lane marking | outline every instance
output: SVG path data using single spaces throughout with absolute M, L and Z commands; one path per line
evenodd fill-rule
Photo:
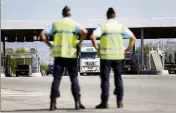
M 8 90 L 4 90 L 4 88 L 1 92 L 1 96 L 4 97 L 17 96 L 48 96 L 49 94 L 49 92 L 24 92 L 20 91 Z
M 49 96 L 49 94 L 6 94 L 8 95 L 5 94 L 0 95 L 3 97 L 28 97 L 26 96 L 30 97 L 31 95 L 31 97 L 40 96 Z

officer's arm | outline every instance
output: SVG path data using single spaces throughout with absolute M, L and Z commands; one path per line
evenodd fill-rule
M 41 41 L 42 39 L 51 49 L 52 45 L 49 41 L 46 34 L 45 34 L 43 30 L 40 34 Z
M 88 32 L 85 28 L 81 30 L 81 34 L 79 44 L 81 45 L 82 42 L 85 38 L 86 40 L 86 37 L 88 33 Z
M 93 33 L 90 37 L 90 38 L 92 42 L 93 47 L 98 51 L 99 48 L 96 43 L 96 37 Z
M 47 37 L 48 37 L 49 34 L 50 36 L 54 34 L 54 24 L 52 24 L 52 25 L 45 29 L 40 33 L 40 39 L 44 41 L 51 49 L 52 45 L 49 41 Z
M 97 37 L 101 37 L 102 33 L 102 29 L 100 25 L 99 27 L 96 28 L 91 35 L 90 38 L 92 40 L 92 44 L 94 48 L 98 51 L 99 51 L 99 48 L 96 43 L 96 39 Z
M 128 35 L 130 37 L 130 41 L 128 46 L 125 51 L 125 53 L 126 53 L 132 49 L 135 43 L 136 39 L 135 35 L 127 28 L 125 28 L 125 33 L 124 34 Z

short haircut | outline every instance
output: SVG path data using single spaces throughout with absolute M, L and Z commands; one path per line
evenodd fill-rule
M 70 14 L 71 9 L 67 6 L 65 6 L 62 11 L 62 14 L 64 17 L 71 16 L 71 12 Z
M 114 18 L 115 17 L 115 13 L 114 9 L 110 7 L 107 11 L 107 18 Z

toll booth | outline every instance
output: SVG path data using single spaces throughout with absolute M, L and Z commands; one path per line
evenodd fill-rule
M 137 39 L 141 39 L 141 50 L 140 55 L 141 53 L 139 60 L 140 59 L 139 63 L 140 63 L 139 67 L 139 71 L 145 71 L 146 67 L 145 64 L 144 45 L 144 39 L 150 39 L 169 38 L 175 38 L 176 36 L 176 28 L 175 24 L 176 22 L 176 18 L 136 18 L 134 19 L 130 19 L 130 21 L 127 19 L 119 19 L 120 22 L 126 26 L 130 28 L 137 38 Z M 53 21 L 2 21 L 1 38 L 2 36 L 1 41 L 3 42 L 3 46 L 4 54 L 5 56 L 5 42 L 24 42 L 41 41 L 39 35 L 42 29 L 46 28 L 49 24 L 53 23 Z M 90 19 L 86 20 L 79 21 L 80 24 L 84 26 L 88 29 L 89 33 L 86 39 L 86 40 L 90 40 L 90 35 L 92 32 L 97 26 L 98 25 L 103 23 L 104 21 L 104 19 Z M 50 41 L 53 41 L 53 37 L 49 38 Z

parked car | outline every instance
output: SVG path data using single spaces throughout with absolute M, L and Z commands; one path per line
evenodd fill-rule
M 49 64 L 47 68 L 47 70 L 46 75 L 53 74 L 54 66 L 54 65 Z
M 16 77 L 21 76 L 29 76 L 31 73 L 31 66 L 26 64 L 17 64 L 16 67 Z
M 53 74 L 54 69 L 54 65 L 49 64 L 47 68 L 47 70 L 46 75 Z M 68 71 L 65 67 L 64 69 L 63 76 L 68 76 Z

